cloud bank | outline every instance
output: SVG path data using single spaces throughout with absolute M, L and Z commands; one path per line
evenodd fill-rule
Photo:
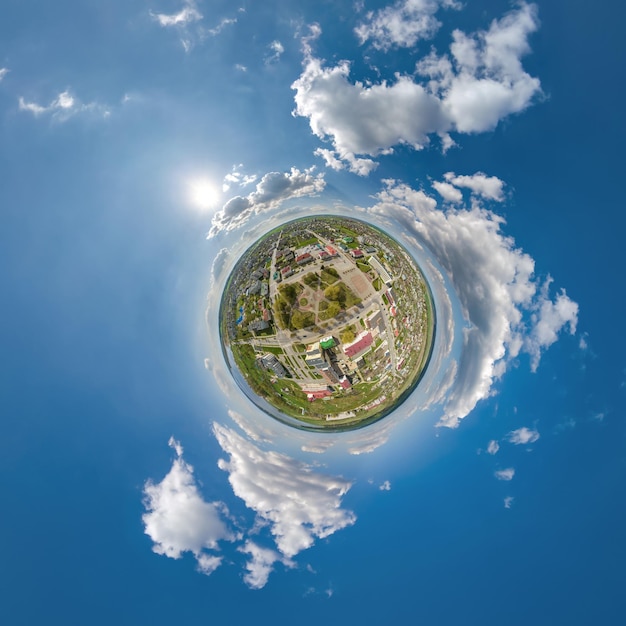
M 346 167 L 356 174 L 367 175 L 378 165 L 371 157 L 392 153 L 395 145 L 407 145 L 419 150 L 428 146 L 432 136 L 439 136 L 444 150 L 454 144 L 449 133 L 467 134 L 493 130 L 503 118 L 526 109 L 541 92 L 539 80 L 529 75 L 522 67 L 521 58 L 531 50 L 527 39 L 539 26 L 536 5 L 522 3 L 517 9 L 492 22 L 488 30 L 467 34 L 458 29 L 453 32 L 449 53 L 440 56 L 434 49 L 417 63 L 415 75 L 396 74 L 393 82 L 368 84 L 350 81 L 350 62 L 343 60 L 330 68 L 312 54 L 309 37 L 303 44 L 305 53 L 303 73 L 292 85 L 296 105 L 294 115 L 307 118 L 312 132 L 319 138 L 332 144 L 333 150 L 324 148 L 317 151 L 329 167 L 339 169 Z M 408 7 L 438 7 L 438 2 L 402 2 L 388 10 L 395 16 L 393 20 L 383 11 L 370 17 L 368 24 L 362 25 L 359 36 L 373 39 L 382 48 L 412 39 L 399 27 L 416 23 L 405 11 Z M 318 26 L 311 37 L 319 36 Z
M 324 538 L 354 523 L 356 518 L 352 512 L 340 507 L 342 499 L 353 484 L 344 479 L 315 472 L 312 467 L 283 454 L 272 451 L 266 451 L 253 444 L 230 429 L 216 423 L 213 427 L 215 435 L 224 452 L 230 456 L 229 460 L 220 460 L 218 466 L 229 474 L 228 478 L 235 494 L 245 502 L 246 506 L 256 512 L 259 523 L 268 524 L 279 552 L 288 559 L 313 545 L 316 538 Z
M 213 431 L 228 460 L 219 459 L 218 466 L 226 472 L 234 492 L 256 516 L 253 525 L 235 533 L 230 527 L 228 510 L 223 502 L 206 502 L 199 491 L 192 466 L 184 461 L 182 445 L 172 437 L 168 443 L 176 455 L 169 472 L 160 482 L 145 481 L 143 503 L 146 511 L 142 517 L 145 532 L 152 540 L 155 553 L 179 560 L 187 551 L 194 556 L 198 572 L 209 575 L 222 564 L 224 557 L 220 552 L 222 542 L 237 543 L 236 551 L 249 557 L 245 565 L 244 581 L 253 589 L 264 587 L 277 562 L 288 568 L 296 567 L 292 557 L 313 545 L 316 539 L 325 538 L 355 522 L 357 517 L 352 512 L 341 507 L 342 499 L 352 486 L 350 481 L 315 471 L 312 466 L 276 452 L 263 450 L 260 446 L 267 441 L 262 437 L 246 430 L 247 436 L 254 435 L 255 443 L 227 427 L 214 422 Z M 260 531 L 268 527 L 276 548 L 261 545 Z M 244 422 L 243 417 L 231 412 L 237 423 Z M 259 540 L 252 540 L 251 536 L 259 536 Z
M 473 192 L 468 206 L 449 205 L 439 208 L 436 199 L 421 190 L 415 190 L 403 183 L 391 180 L 385 181 L 385 189 L 376 196 L 378 202 L 368 211 L 393 218 L 428 247 L 451 279 L 465 318 L 470 325 L 464 330 L 462 353 L 445 400 L 444 413 L 439 425 L 454 427 L 474 408 L 477 402 L 493 393 L 493 385 L 506 370 L 508 364 L 522 352 L 529 353 L 531 369 L 536 370 L 542 353 L 564 329 L 574 334 L 577 325 L 578 305 L 562 290 L 553 301 L 550 295 L 551 278 L 541 283 L 534 276 L 534 260 L 515 245 L 514 240 L 501 232 L 505 219 L 481 205 L 480 198 L 502 198 L 503 182 L 480 173 L 472 176 L 447 176 L 446 182 L 457 189 L 456 185 L 463 185 Z

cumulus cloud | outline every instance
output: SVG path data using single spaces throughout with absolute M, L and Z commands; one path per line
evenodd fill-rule
M 463 195 L 461 191 L 452 184 L 447 182 L 441 181 L 436 181 L 431 184 L 435 189 L 441 196 L 446 202 L 457 203 L 461 202 L 463 199 Z
M 432 38 L 440 28 L 441 24 L 434 16 L 440 7 L 447 8 L 460 8 L 460 3 L 453 0 L 401 0 L 392 5 L 376 11 L 369 11 L 366 15 L 365 20 L 355 28 L 355 32 L 361 44 L 369 40 L 376 49 L 387 50 L 393 46 L 402 47 L 413 47 L 419 40 Z
M 515 468 L 506 468 L 506 469 L 498 470 L 494 472 L 494 476 L 499 480 L 504 481 L 511 481 L 515 474 Z
M 259 589 L 265 586 L 276 562 L 280 562 L 289 568 L 294 566 L 292 561 L 283 557 L 274 550 L 261 547 L 250 540 L 247 540 L 243 547 L 238 548 L 240 552 L 250 555 L 250 559 L 245 566 L 247 571 L 244 577 L 244 581 L 253 589 Z
M 496 440 L 490 440 L 487 449 L 487 453 L 491 455 L 495 455 L 499 450 L 500 446 Z
M 148 480 L 144 486 L 144 505 L 146 512 L 142 517 L 146 534 L 154 541 L 153 552 L 178 560 L 186 552 L 191 552 L 196 559 L 198 570 L 206 574 L 212 573 L 221 563 L 221 556 L 206 552 L 219 550 L 218 542 L 222 540 L 232 541 L 235 537 L 223 519 L 224 506 L 220 503 L 209 503 L 204 500 L 197 487 L 192 466 L 185 462 L 182 456 L 183 449 L 179 442 L 171 438 L 168 444 L 176 451 L 176 457 L 168 474 L 158 484 Z
M 562 289 L 555 301 L 544 298 L 536 307 L 536 312 L 533 317 L 533 327 L 530 335 L 525 338 L 525 349 L 530 353 L 532 358 L 531 367 L 533 371 L 537 369 L 542 351 L 551 345 L 557 340 L 559 332 L 566 326 L 572 336 L 576 332 L 578 313 L 578 304 L 570 299 Z M 544 287 L 545 292 L 548 288 L 553 279 L 549 278 Z
M 540 437 L 539 432 L 535 429 L 530 429 L 526 427 L 524 427 L 511 431 L 507 436 L 507 441 L 516 445 L 520 445 L 532 443 L 536 442 Z
M 379 487 L 379 490 L 384 491 L 390 491 L 391 489 L 391 484 L 389 480 L 385 480 Z
M 212 222 L 212 227 L 208 235 L 209 240 L 223 230 L 228 231 L 241 226 L 253 215 L 264 211 L 277 209 L 284 202 L 294 198 L 317 195 L 324 189 L 325 185 L 323 174 L 313 174 L 314 167 L 301 171 L 293 167 L 288 173 L 272 172 L 264 175 L 257 185 L 255 191 L 246 196 L 237 196 L 230 199 L 214 216 Z
M 540 81 L 525 72 L 520 59 L 531 50 L 527 39 L 538 27 L 537 11 L 534 5 L 522 3 L 518 9 L 493 22 L 487 31 L 479 31 L 470 35 L 455 29 L 449 54 L 439 55 L 434 50 L 417 63 L 417 76 L 397 74 L 392 82 L 384 81 L 377 84 L 366 84 L 350 80 L 350 63 L 344 60 L 329 68 L 312 53 L 310 36 L 304 44 L 304 66 L 301 75 L 292 85 L 296 107 L 293 114 L 308 118 L 312 132 L 321 139 L 332 143 L 333 150 L 319 153 L 331 167 L 337 168 L 339 162 L 358 175 L 367 175 L 377 165 L 370 157 L 391 153 L 396 145 L 408 145 L 419 150 L 429 145 L 432 136 L 439 136 L 443 150 L 453 144 L 449 132 L 472 133 L 493 130 L 501 120 L 511 114 L 523 111 L 540 92 Z M 396 7 L 409 6 L 415 3 L 400 3 Z
M 508 496 L 504 498 L 504 508 L 509 509 L 511 508 L 514 500 L 514 497 Z
M 494 176 L 488 176 L 482 172 L 478 172 L 472 175 L 464 175 L 458 176 L 451 172 L 447 172 L 444 176 L 446 182 L 457 188 L 465 188 L 470 189 L 472 193 L 487 200 L 493 200 L 499 202 L 504 201 L 504 196 L 503 192 L 504 186 L 504 181 Z
M 9 69 L 5 67 L 1 68 L 0 69 L 0 82 L 1 82 L 9 71 Z
M 228 461 L 221 459 L 218 466 L 229 474 L 229 481 L 235 494 L 251 509 L 256 512 L 258 521 L 269 525 L 277 547 L 282 556 L 288 559 L 313 545 L 316 538 L 324 538 L 354 523 L 357 517 L 351 512 L 341 507 L 342 499 L 353 484 L 341 478 L 327 475 L 314 471 L 313 467 L 278 452 L 264 450 L 239 435 L 230 428 L 214 423 L 213 429 L 220 446 L 229 457 Z
M 491 395 L 494 382 L 505 372 L 508 363 L 523 351 L 530 353 L 532 370 L 536 369 L 542 351 L 550 345 L 564 326 L 575 328 L 578 306 L 562 292 L 552 302 L 546 283 L 540 289 L 534 279 L 534 260 L 515 245 L 514 239 L 503 234 L 504 218 L 481 206 L 478 198 L 474 198 L 469 207 L 448 206 L 442 210 L 438 208 L 436 200 L 421 190 L 417 191 L 402 183 L 387 180 L 385 189 L 376 196 L 378 201 L 370 210 L 379 214 L 393 216 L 405 229 L 425 243 L 450 277 L 468 325 L 463 332 L 463 348 L 454 379 L 447 393 L 441 425 L 453 427 L 474 408 L 477 402 Z

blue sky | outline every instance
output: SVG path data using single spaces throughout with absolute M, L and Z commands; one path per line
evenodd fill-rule
M 156 623 L 338 622 L 452 624 L 612 624 L 624 621 L 625 354 L 622 233 L 623 60 L 622 9 L 585 3 L 424 0 L 390 2 L 280 1 L 231 3 L 196 0 L 63 1 L 6 0 L 0 25 L 0 285 L 3 295 L 1 402 L 5 446 L 0 462 L 4 498 L 1 513 L 0 615 L 3 623 L 123 624 Z M 241 396 L 222 362 L 214 320 L 222 286 L 240 251 L 276 223 L 315 211 L 341 212 L 386 228 L 412 250 L 429 276 L 440 315 L 436 351 L 426 379 L 400 410 L 370 429 L 340 436 L 301 433 L 272 421 Z

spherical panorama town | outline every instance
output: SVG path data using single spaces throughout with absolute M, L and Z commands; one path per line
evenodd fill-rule
M 373 423 L 396 409 L 415 389 L 427 366 L 432 348 L 435 326 L 435 313 L 428 284 L 416 262 L 403 246 L 385 232 L 362 221 L 338 216 L 314 216 L 289 222 L 267 233 L 252 245 L 237 262 L 226 283 L 219 311 L 221 343 L 226 361 L 240 388 L 263 411 L 288 424 L 308 430 L 352 430 Z

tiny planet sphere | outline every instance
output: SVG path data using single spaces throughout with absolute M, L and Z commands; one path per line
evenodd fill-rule
M 219 309 L 220 338 L 225 361 L 243 393 L 264 412 L 291 426 L 311 431 L 345 431 L 365 427 L 393 412 L 413 392 L 426 370 L 432 350 L 435 325 L 435 312 L 430 289 L 420 268 L 408 251 L 386 232 L 363 221 L 339 216 L 320 215 L 290 221 L 261 236 L 239 259 L 226 282 Z

